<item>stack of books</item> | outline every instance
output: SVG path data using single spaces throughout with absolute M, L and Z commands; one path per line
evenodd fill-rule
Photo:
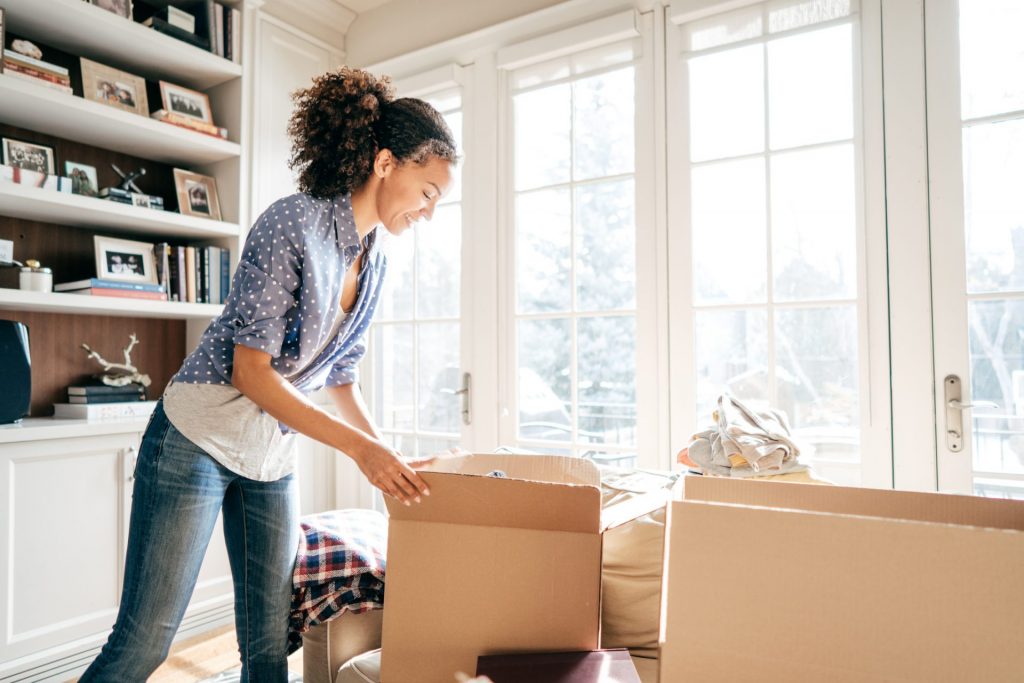
M 88 278 L 88 279 L 65 283 L 57 284 L 53 288 L 55 292 L 89 295 L 145 299 L 167 301 L 167 295 L 164 287 L 158 284 L 127 282 L 97 278 Z
M 140 384 L 134 383 L 123 386 L 111 386 L 100 383 L 91 383 L 82 385 L 72 385 L 67 388 L 68 404 L 101 404 L 123 402 L 137 402 L 146 400 L 146 388 Z
M 3 74 L 30 81 L 68 94 L 72 94 L 69 71 L 65 68 L 12 51 L 3 51 Z
M 193 303 L 206 303 L 223 304 L 230 289 L 231 271 L 231 250 L 215 246 L 178 246 L 165 243 L 160 243 L 154 246 L 156 261 L 157 278 L 171 300 Z
M 168 111 L 164 109 L 160 109 L 153 112 L 150 116 L 154 119 L 159 121 L 216 137 L 222 139 L 228 139 L 228 132 L 226 128 L 203 122 L 191 117 Z

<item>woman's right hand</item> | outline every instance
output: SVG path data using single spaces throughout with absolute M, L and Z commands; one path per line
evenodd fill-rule
M 407 505 L 421 500 L 420 495 L 431 495 L 425 481 L 414 471 L 433 462 L 434 458 L 418 460 L 407 460 L 397 451 L 374 439 L 368 439 L 366 446 L 353 458 L 370 483 L 385 493 Z

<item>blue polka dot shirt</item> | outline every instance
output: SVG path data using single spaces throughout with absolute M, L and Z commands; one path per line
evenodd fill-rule
M 256 221 L 248 235 L 221 315 L 210 323 L 195 350 L 185 360 L 172 382 L 222 385 L 231 383 L 234 346 L 239 344 L 271 354 L 271 366 L 302 392 L 311 392 L 326 386 L 350 385 L 358 380 L 357 364 L 365 353 L 364 336 L 376 310 L 387 263 L 374 229 L 360 242 L 354 221 L 350 194 L 322 201 L 302 192 L 275 201 Z M 366 250 L 358 278 L 358 296 L 332 338 L 333 327 L 340 313 L 344 277 L 362 249 Z

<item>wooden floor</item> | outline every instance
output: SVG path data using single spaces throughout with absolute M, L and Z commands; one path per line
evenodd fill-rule
M 149 679 L 149 683 L 193 683 L 218 674 L 229 669 L 240 667 L 240 662 L 235 632 L 233 626 L 225 626 L 202 635 L 182 641 L 174 645 L 168 658 Z M 289 671 L 302 674 L 302 649 L 289 657 Z

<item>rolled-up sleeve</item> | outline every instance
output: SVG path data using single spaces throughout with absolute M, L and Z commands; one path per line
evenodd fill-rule
M 280 222 L 273 204 L 257 221 L 250 232 L 231 288 L 237 291 L 234 300 L 236 308 L 234 342 L 269 354 L 275 358 L 280 356 L 287 324 L 286 314 L 296 303 L 296 292 L 301 282 L 302 232 Z
M 362 340 L 358 340 L 334 365 L 327 378 L 326 386 L 342 386 L 357 383 L 359 376 L 358 365 L 366 352 L 366 347 Z

